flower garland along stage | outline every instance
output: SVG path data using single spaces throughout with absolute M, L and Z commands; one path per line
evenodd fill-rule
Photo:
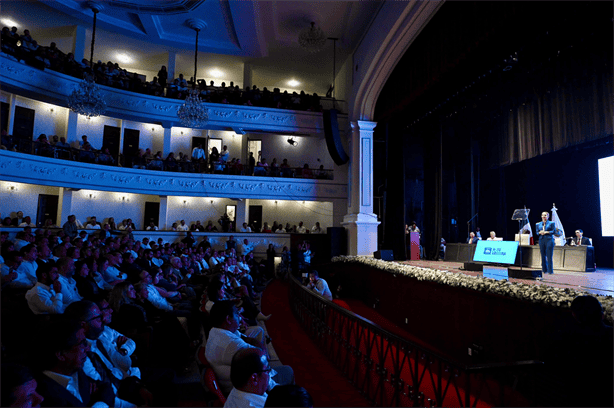
M 384 261 L 368 257 L 358 256 L 339 256 L 332 258 L 332 263 L 360 264 L 381 270 L 389 273 L 402 275 L 422 281 L 429 281 L 454 287 L 459 287 L 508 297 L 536 303 L 542 303 L 550 306 L 567 308 L 571 306 L 571 302 L 578 296 L 589 295 L 596 297 L 603 307 L 608 325 L 613 323 L 614 297 L 595 295 L 569 288 L 561 289 L 546 285 L 528 284 L 475 276 L 470 276 L 460 273 L 413 266 Z

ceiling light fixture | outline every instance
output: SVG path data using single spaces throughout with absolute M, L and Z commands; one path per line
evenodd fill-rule
M 300 82 L 296 81 L 298 80 L 292 79 L 287 82 L 289 86 L 294 87 L 298 87 L 296 86 L 300 85 Z
M 288 138 L 287 141 L 289 144 L 295 147 L 298 146 L 299 143 L 295 140 L 292 138 Z
M 123 53 L 118 53 L 116 56 L 117 60 L 122 63 L 131 63 L 133 62 L 133 58 L 128 55 L 129 54 Z
M 93 73 L 93 60 L 95 40 L 97 15 L 104 8 L 101 4 L 89 0 L 88 5 L 93 13 L 93 23 L 90 62 L 90 73 L 73 91 L 68 98 L 68 107 L 74 112 L 86 116 L 88 119 L 102 115 L 106 110 L 107 106 L 98 86 L 95 84 Z
M 190 19 L 186 21 L 190 28 L 194 29 L 196 33 L 195 47 L 194 66 L 193 87 L 186 98 L 184 104 L 177 110 L 177 115 L 181 122 L 182 126 L 190 128 L 203 128 L 208 122 L 208 112 L 206 107 L 200 100 L 198 96 L 199 92 L 196 88 L 197 78 L 197 66 L 198 44 L 198 38 L 199 32 L 202 28 L 206 27 L 206 23 L 200 19 Z
M 4 26 L 12 27 L 14 26 L 18 28 L 19 28 L 19 24 L 10 19 L 6 18 L 2 18 L 0 21 Z
M 326 42 L 327 37 L 324 33 L 321 28 L 315 26 L 315 22 L 311 22 L 311 27 L 306 28 L 301 31 L 299 35 L 298 41 L 300 46 L 307 51 L 311 53 L 316 53 L 321 51 Z

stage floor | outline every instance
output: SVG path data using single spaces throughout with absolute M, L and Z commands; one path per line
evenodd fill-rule
M 579 272 L 557 271 L 552 275 L 545 275 L 542 281 L 531 279 L 520 279 L 510 278 L 509 282 L 516 282 L 533 285 L 546 285 L 558 288 L 571 288 L 581 291 L 585 291 L 592 294 L 614 296 L 614 269 L 598 268 L 595 272 Z M 465 265 L 461 262 L 431 261 L 421 260 L 419 261 L 404 261 L 399 263 L 422 267 L 449 271 L 455 273 L 461 273 L 470 276 L 482 276 L 482 272 L 469 271 L 460 269 Z

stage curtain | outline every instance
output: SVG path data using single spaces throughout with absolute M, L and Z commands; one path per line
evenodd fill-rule
M 425 209 L 425 230 L 422 231 L 423 235 L 423 240 L 427 259 L 438 259 L 439 248 L 442 236 L 442 198 L 443 194 L 442 187 L 442 180 L 443 170 L 442 155 L 443 125 L 436 123 L 430 130 L 430 134 L 425 145 L 425 156 L 429 158 L 425 162 Z

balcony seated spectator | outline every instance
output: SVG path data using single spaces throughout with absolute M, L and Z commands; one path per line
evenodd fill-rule
M 111 155 L 108 148 L 107 147 L 103 147 L 102 152 L 98 155 L 97 160 L 98 164 L 109 165 L 114 165 L 115 161 Z
M 291 169 L 287 159 L 283 159 L 282 164 L 279 165 L 282 177 L 292 177 L 292 169 Z
M 145 158 L 145 152 L 143 149 L 139 149 L 139 150 L 136 155 L 131 158 L 131 162 L 132 168 L 139 169 L 144 169 L 146 168 L 147 162 Z
M 90 144 L 88 143 L 87 143 L 83 145 L 83 149 L 79 152 L 79 161 L 87 163 L 93 163 L 97 160 L 96 159 L 94 152 L 93 152 Z
M 178 171 L 179 169 L 179 164 L 178 166 L 177 161 L 175 158 L 175 153 L 171 152 L 170 152 L 164 161 L 164 168 L 168 171 Z
M 162 152 L 158 151 L 155 155 L 150 161 L 147 167 L 148 169 L 153 170 L 164 170 L 164 161 L 162 158 Z
M 205 227 L 201 224 L 200 220 L 198 220 L 193 224 L 191 225 L 190 230 L 193 231 L 203 232 L 205 231 Z
M 163 86 L 159 82 L 157 77 L 154 77 L 152 81 L 148 83 L 147 84 L 147 93 L 154 96 L 164 96 L 164 90 Z
M 166 68 L 166 66 L 162 65 L 157 75 L 159 83 L 163 90 L 167 85 L 168 76 L 168 72 Z

